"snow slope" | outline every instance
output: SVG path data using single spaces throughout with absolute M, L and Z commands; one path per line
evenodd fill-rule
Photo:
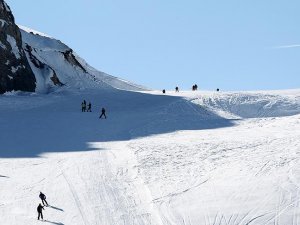
M 125 90 L 131 90 L 135 91 L 140 90 L 145 90 L 146 88 L 96 70 L 90 66 L 69 47 L 60 41 L 42 33 L 23 26 L 19 26 L 21 31 L 23 43 L 23 47 L 26 51 L 27 57 L 31 67 L 36 77 L 37 83 L 36 92 L 41 93 L 48 93 L 60 89 L 73 89 L 77 90 L 80 89 L 103 88 L 115 88 Z M 54 74 L 58 77 L 63 87 L 60 85 L 55 85 L 51 79 Z
M 122 225 L 126 224 L 143 225 L 162 225 L 271 224 L 292 225 L 300 223 L 300 168 L 300 90 L 259 92 L 184 92 L 162 95 L 158 92 L 132 92 L 109 88 L 76 90 L 66 89 L 62 92 L 53 92 L 47 95 L 39 94 L 11 93 L 1 96 L 0 123 L 2 130 L 0 137 L 0 224 L 16 225 L 25 224 L 38 224 L 36 212 L 39 191 L 45 192 L 50 206 L 43 213 L 48 224 L 85 225 Z M 80 113 L 80 103 L 84 99 L 93 103 L 93 113 Z M 99 111 L 102 106 L 107 108 L 108 120 L 98 120 Z

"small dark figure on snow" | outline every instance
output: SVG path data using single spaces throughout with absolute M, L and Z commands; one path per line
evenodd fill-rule
M 82 103 L 82 112 L 86 112 L 86 102 L 85 99 Z
M 196 91 L 198 87 L 196 83 L 195 85 L 192 86 L 192 90 L 195 91 Z
M 165 89 L 163 89 L 162 92 L 164 95 L 166 93 Z
M 42 202 L 44 206 L 47 205 L 48 207 L 48 202 L 47 204 L 45 193 L 44 195 L 41 191 L 39 196 L 42 201 Z
M 219 92 L 219 88 L 217 88 L 216 91 Z
M 87 110 L 87 112 L 92 112 L 91 109 L 91 105 L 92 107 L 91 102 L 89 102 Z
M 41 218 L 43 221 L 43 215 L 42 210 L 44 210 L 44 208 L 40 203 L 37 208 L 38 216 L 38 220 Z
M 103 115 L 105 119 L 107 118 L 105 112 L 106 112 L 105 108 L 102 108 L 100 117 L 99 118 L 101 119 Z
M 175 92 L 179 92 L 179 90 L 178 85 L 175 89 Z

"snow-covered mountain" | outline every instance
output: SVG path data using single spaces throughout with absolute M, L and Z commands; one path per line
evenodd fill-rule
M 0 88 L 3 92 L 13 90 L 36 91 L 36 93 L 18 92 L 5 92 L 0 97 L 0 225 L 38 224 L 36 208 L 40 202 L 39 193 L 44 192 L 50 205 L 43 211 L 45 224 L 67 225 L 296 225 L 300 223 L 300 90 L 243 92 L 169 91 L 164 94 L 158 91 L 145 91 L 139 86 L 93 69 L 68 46 L 49 36 L 24 27 L 19 28 L 15 25 L 8 6 L 0 0 L 0 57 Z M 92 103 L 92 112 L 81 112 L 82 100 Z M 99 113 L 102 107 L 106 108 L 107 119 L 99 119 Z
M 96 70 L 90 66 L 69 47 L 65 44 L 58 40 L 42 33 L 20 26 L 21 29 L 15 24 L 13 15 L 8 5 L 2 0 L 0 2 L 0 27 L 0 82 L 0 94 L 7 91 L 18 90 L 42 93 L 48 93 L 58 89 L 73 89 L 77 90 L 99 88 L 111 88 L 127 90 L 144 90 L 145 88 L 127 81 L 121 79 Z
M 126 90 L 142 90 L 146 89 L 140 86 L 102 72 L 100 72 L 90 66 L 69 47 L 60 41 L 36 31 L 22 26 L 20 25 L 23 43 L 23 47 L 31 67 L 34 72 L 37 82 L 36 91 L 40 93 L 49 92 L 54 88 L 66 86 L 67 88 L 76 89 L 105 88 L 114 88 Z
M 16 26 L 13 15 L 8 5 L 2 0 L 0 0 L 0 94 L 1 94 L 7 91 L 17 90 L 28 91 L 35 91 L 35 77 L 29 65 L 24 51 L 22 48 L 22 40 L 20 31 L 18 27 Z

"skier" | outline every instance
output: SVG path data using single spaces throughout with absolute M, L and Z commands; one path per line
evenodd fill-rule
M 179 92 L 179 88 L 177 86 L 175 89 L 175 92 Z
M 82 103 L 82 112 L 86 112 L 86 102 L 85 99 Z
M 166 92 L 165 89 L 162 90 L 163 94 L 167 93 Z
M 99 118 L 101 119 L 103 115 L 105 118 L 106 119 L 107 118 L 105 112 L 106 112 L 105 108 L 102 108 L 100 117 Z
M 89 102 L 87 110 L 87 112 L 92 112 L 91 109 L 91 102 Z
M 43 221 L 43 215 L 42 210 L 45 210 L 41 203 L 40 203 L 37 208 L 38 216 L 38 221 L 40 218 L 40 216 Z
M 41 199 L 44 206 L 47 205 L 48 207 L 48 202 L 47 204 L 45 193 L 44 195 L 41 191 L 39 197 Z M 45 203 L 46 203 L 46 204 L 45 205 Z
M 195 91 L 196 91 L 198 87 L 196 83 L 195 85 L 192 86 L 192 90 Z
M 218 93 L 220 89 L 218 88 L 216 90 Z

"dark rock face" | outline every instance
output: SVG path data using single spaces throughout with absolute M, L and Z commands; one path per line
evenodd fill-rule
M 11 11 L 8 5 L 3 1 L 5 0 L 0 0 L 0 94 L 1 94 L 7 91 L 18 90 L 31 92 L 35 92 L 36 82 L 35 76 L 28 62 L 24 51 L 22 48 L 22 41 L 21 34 L 19 29 L 16 25 Z
M 73 53 L 73 51 L 74 50 L 70 49 L 64 52 L 62 52 L 63 54 L 65 59 L 71 64 L 75 66 L 80 68 L 81 69 L 86 73 L 87 73 L 87 72 L 84 67 L 80 64 L 76 58 Z

